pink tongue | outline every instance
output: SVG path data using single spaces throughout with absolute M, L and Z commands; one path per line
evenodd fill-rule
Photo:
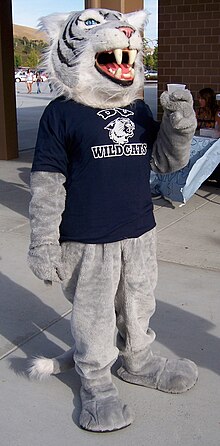
M 107 69 L 111 69 L 116 70 L 119 68 L 123 69 L 122 70 L 123 75 L 125 72 L 125 74 L 129 73 L 129 65 L 125 64 L 122 64 L 118 65 L 117 63 L 113 62 L 111 63 L 109 63 L 106 65 Z

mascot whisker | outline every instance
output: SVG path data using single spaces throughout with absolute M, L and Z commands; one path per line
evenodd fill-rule
M 31 367 L 31 375 L 40 378 L 61 372 L 74 367 L 81 380 L 81 397 L 82 407 L 79 423 L 82 428 L 98 432 L 113 431 L 132 424 L 133 416 L 130 410 L 120 399 L 117 388 L 112 381 L 111 368 L 120 354 L 121 365 L 117 373 L 120 378 L 130 383 L 152 388 L 171 393 L 181 393 L 191 388 L 197 380 L 198 374 L 196 365 L 188 359 L 170 359 L 152 354 L 151 345 L 155 338 L 155 332 L 148 326 L 155 307 L 154 290 L 157 282 L 156 233 L 150 189 L 150 170 L 161 173 L 173 172 L 182 168 L 188 163 L 191 142 L 196 126 L 192 97 L 189 91 L 162 92 L 161 103 L 164 110 L 161 124 L 155 121 L 149 108 L 143 101 L 144 78 L 142 60 L 142 31 L 147 18 L 145 10 L 124 15 L 116 11 L 105 9 L 90 9 L 63 15 L 53 15 L 40 20 L 49 35 L 50 44 L 45 61 L 49 75 L 57 91 L 57 97 L 46 107 L 40 122 L 31 175 L 31 197 L 30 207 L 31 239 L 28 259 L 30 268 L 40 280 L 60 282 L 65 296 L 72 304 L 71 330 L 73 338 L 73 348 L 62 355 L 52 359 L 36 358 Z M 117 328 L 117 342 L 114 336 Z

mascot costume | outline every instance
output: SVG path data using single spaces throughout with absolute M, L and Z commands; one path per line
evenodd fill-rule
M 81 379 L 81 397 L 82 407 L 79 423 L 82 428 L 98 432 L 118 430 L 132 424 L 133 417 L 128 407 L 122 403 L 111 377 L 111 368 L 120 354 L 121 365 L 117 373 L 121 379 L 131 383 L 172 393 L 181 393 L 191 388 L 197 380 L 198 374 L 196 365 L 188 359 L 170 359 L 152 354 L 151 344 L 155 338 L 155 333 L 149 326 L 149 321 L 155 309 L 154 291 L 157 280 L 156 243 L 155 223 L 149 183 L 151 169 L 156 172 L 165 173 L 180 169 L 188 163 L 191 141 L 196 125 L 192 96 L 188 90 L 162 93 L 161 102 L 164 111 L 161 124 L 155 121 L 149 108 L 143 101 L 144 77 L 142 59 L 142 33 L 146 17 L 145 10 L 123 15 L 116 11 L 104 9 L 89 9 L 68 14 L 55 14 L 42 19 L 43 26 L 49 34 L 51 42 L 46 56 L 47 70 L 58 94 L 45 109 L 40 124 L 31 175 L 31 189 L 32 197 L 30 205 L 31 239 L 29 254 L 29 265 L 34 274 L 41 280 L 61 283 L 64 294 L 72 304 L 71 330 L 73 337 L 73 348 L 59 357 L 48 359 L 43 357 L 34 359 L 30 371 L 31 375 L 39 378 L 64 371 L 74 366 Z

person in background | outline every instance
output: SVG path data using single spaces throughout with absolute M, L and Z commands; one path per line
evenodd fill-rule
M 196 111 L 197 123 L 197 130 L 200 130 L 202 128 L 215 128 L 220 130 L 220 109 L 217 103 L 216 99 L 216 95 L 213 89 L 209 88 L 204 88 L 199 91 L 198 99 L 199 103 L 199 107 Z M 212 185 L 220 188 L 220 164 L 219 164 L 205 182 L 205 184 Z
M 29 68 L 27 71 L 26 77 L 26 81 L 27 89 L 29 94 L 32 93 L 33 79 L 33 74 L 30 70 Z
M 39 72 L 37 72 L 36 75 L 37 92 L 37 94 L 41 93 L 40 84 L 42 82 L 42 78 Z
M 212 88 L 204 88 L 199 91 L 198 98 L 199 106 L 196 110 L 197 126 L 197 130 L 200 130 L 202 128 L 220 128 L 220 110 L 217 103 L 216 98 L 216 94 Z

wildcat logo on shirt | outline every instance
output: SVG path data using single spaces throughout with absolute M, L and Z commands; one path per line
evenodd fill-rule
M 116 143 L 123 144 L 128 142 L 128 139 L 134 136 L 135 124 L 128 118 L 116 118 L 115 120 L 110 122 L 104 129 L 110 130 L 109 131 L 109 137 Z
M 96 114 L 106 120 L 119 112 L 120 116 L 112 121 L 103 128 L 109 131 L 109 137 L 115 144 L 96 146 L 91 147 L 92 152 L 94 158 L 98 158 L 115 157 L 125 155 L 125 156 L 144 155 L 147 153 L 147 144 L 140 143 L 136 144 L 128 144 L 129 138 L 133 138 L 135 129 L 135 124 L 128 118 L 124 116 L 134 115 L 134 112 L 118 108 L 110 110 L 101 110 Z

